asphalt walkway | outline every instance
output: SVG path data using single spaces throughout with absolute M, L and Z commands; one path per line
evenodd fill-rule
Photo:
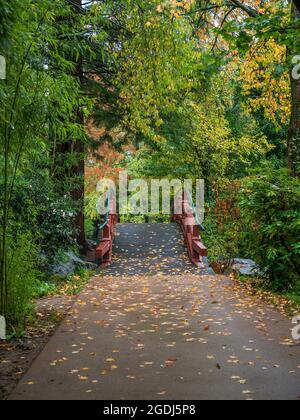
M 300 398 L 300 347 L 291 338 L 291 322 L 273 308 L 266 305 L 224 277 L 210 275 L 208 268 L 198 269 L 191 266 L 186 256 L 180 235 L 175 231 L 176 225 L 121 225 L 118 230 L 121 235 L 117 237 L 114 264 L 93 279 L 81 295 L 65 320 L 9 398 L 13 400 L 145 400 L 212 400 L 285 399 L 296 400 Z

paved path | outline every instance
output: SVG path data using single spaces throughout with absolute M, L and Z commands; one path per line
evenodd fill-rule
M 125 262 L 145 251 L 138 244 L 138 233 L 134 247 L 130 246 L 129 238 L 122 246 L 127 255 L 123 262 L 122 273 L 119 265 L 112 266 L 104 276 L 95 277 L 81 295 L 71 312 L 17 387 L 10 399 L 128 400 L 221 399 L 300 399 L 300 347 L 294 345 L 290 337 L 291 323 L 276 311 L 250 296 L 226 278 L 190 272 L 183 274 L 176 272 L 168 273 L 167 254 L 163 264 L 157 259 L 156 273 L 152 274 L 137 264 L 136 272 L 130 271 Z M 184 258 L 179 241 L 174 249 L 179 259 Z M 166 237 L 162 234 L 161 241 L 166 244 L 163 253 L 170 248 Z

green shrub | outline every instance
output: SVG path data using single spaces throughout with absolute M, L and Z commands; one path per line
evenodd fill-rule
M 286 169 L 276 169 L 269 166 L 261 168 L 259 173 L 244 180 L 242 185 L 240 202 L 242 217 L 246 232 L 244 236 L 245 244 L 253 258 L 261 268 L 263 273 L 275 291 L 286 291 L 294 288 L 300 280 L 300 180 L 293 178 Z
M 207 218 L 205 225 L 205 233 L 202 235 L 204 242 L 208 249 L 208 253 L 209 261 L 212 266 L 217 273 L 225 274 L 232 265 L 235 259 L 239 253 L 239 240 L 238 233 L 235 228 L 235 226 L 231 224 L 227 224 L 226 227 L 221 230 L 220 231 L 219 226 L 213 218 Z
M 40 173 L 25 177 L 17 182 L 17 187 L 12 197 L 11 203 L 13 223 L 19 225 L 19 230 L 24 231 L 24 226 L 34 234 L 34 239 L 39 248 L 50 262 L 60 250 L 67 250 L 76 246 L 76 240 L 77 234 L 74 221 L 75 215 L 77 210 L 73 200 L 69 195 L 62 196 L 55 191 L 54 186 L 45 172 L 41 171 Z
M 148 213 L 150 214 L 142 215 L 135 215 L 129 214 L 120 216 L 120 222 L 123 223 L 137 223 L 135 224 L 144 223 L 169 223 L 170 221 L 170 215 L 158 214 L 154 214 Z
M 241 223 L 240 214 L 237 197 L 239 192 L 240 182 L 236 181 L 232 182 L 224 180 L 224 183 L 214 187 L 214 201 L 210 202 L 206 210 L 207 215 L 205 221 L 205 231 L 202 235 L 205 244 L 208 248 L 209 254 L 209 260 L 216 272 L 221 273 L 226 273 L 233 263 L 235 258 L 239 256 L 241 243 Z
M 7 282 L 7 286 L 4 292 L 7 296 L 7 301 L 5 313 L 9 328 L 13 329 L 18 334 L 23 333 L 26 320 L 26 317 L 32 309 L 32 299 L 37 282 L 39 277 L 39 273 L 37 269 L 37 260 L 36 249 L 31 236 L 29 233 L 23 233 L 15 237 L 8 236 L 8 259 Z

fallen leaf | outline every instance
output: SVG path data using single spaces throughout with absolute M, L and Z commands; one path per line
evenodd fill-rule
M 106 362 L 112 363 L 116 362 L 116 359 L 114 358 L 108 358 L 107 357 Z

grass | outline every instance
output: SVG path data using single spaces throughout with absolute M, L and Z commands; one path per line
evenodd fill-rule
M 36 299 L 49 296 L 60 295 L 65 294 L 63 295 L 74 296 L 80 293 L 93 275 L 94 275 L 94 271 L 85 269 L 78 269 L 75 273 L 66 277 L 58 276 L 56 275 L 51 277 L 48 281 L 44 282 L 40 282 L 35 292 L 34 297 Z
M 60 314 L 55 311 L 44 316 L 40 319 L 37 315 L 37 311 L 35 307 L 34 301 L 41 298 L 60 295 L 69 296 L 75 296 L 79 294 L 95 273 L 93 270 L 79 269 L 75 273 L 67 277 L 53 276 L 47 281 L 39 281 L 34 291 L 32 303 L 24 321 L 23 327 L 16 329 L 10 325 L 8 326 L 7 341 L 9 342 L 15 339 L 19 339 L 26 338 L 31 330 L 44 329 L 46 331 L 50 324 L 53 328 L 61 322 L 62 314 Z
M 295 292 L 291 291 L 293 292 L 288 292 L 286 295 L 289 300 L 299 307 L 299 312 L 300 310 L 300 294 L 299 292 Z

